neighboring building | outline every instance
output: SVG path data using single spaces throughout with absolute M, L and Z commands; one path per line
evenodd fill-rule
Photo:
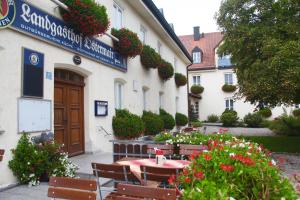
M 208 115 L 215 114 L 220 116 L 226 108 L 233 109 L 238 112 L 238 116 L 242 119 L 245 115 L 254 111 L 256 106 L 244 101 L 244 99 L 235 99 L 235 92 L 225 92 L 221 89 L 224 84 L 233 85 L 237 85 L 237 78 L 230 60 L 230 56 L 218 57 L 217 50 L 223 39 L 223 36 L 221 32 L 205 33 L 200 33 L 200 27 L 194 27 L 194 35 L 189 35 L 179 36 L 180 39 L 190 53 L 193 59 L 193 64 L 188 68 L 189 84 L 189 88 L 193 85 L 200 85 L 205 88 L 201 95 L 195 95 L 191 93 L 189 95 L 190 104 L 196 114 L 200 120 L 206 120 Z M 283 107 L 277 107 L 272 110 L 272 118 L 277 117 L 283 113 Z M 288 108 L 287 111 L 290 112 L 291 108 Z
M 115 113 L 115 109 L 125 108 L 136 114 L 141 115 L 144 109 L 158 113 L 160 107 L 175 116 L 176 111 L 188 115 L 187 86 L 177 88 L 173 77 L 167 81 L 163 81 L 159 78 L 157 70 L 146 70 L 141 64 L 139 56 L 125 61 L 115 51 L 112 47 L 112 39 L 106 35 L 88 40 L 65 25 L 60 16 L 58 6 L 50 1 L 32 0 L 28 1 L 18 0 L 11 2 L 16 2 L 16 13 L 14 21 L 9 27 L 2 27 L 10 21 L 1 21 L 0 38 L 0 69 L 0 95 L 0 149 L 6 149 L 4 160 L 0 164 L 0 188 L 16 182 L 8 166 L 8 162 L 12 157 L 10 150 L 15 148 L 22 131 L 33 132 L 31 136 L 39 135 L 42 131 L 54 131 L 55 139 L 60 142 L 65 144 L 65 149 L 72 156 L 84 153 L 101 151 L 112 152 L 112 144 L 108 141 L 114 138 L 108 133 L 112 133 L 112 119 Z M 112 27 L 118 28 L 125 27 L 137 33 L 144 44 L 148 44 L 157 50 L 163 58 L 173 64 L 177 72 L 186 74 L 186 68 L 192 61 L 191 57 L 167 22 L 151 0 L 114 0 L 98 1 L 107 8 Z M 33 80 L 37 84 L 31 84 Z M 95 107 L 99 108 L 96 112 Z M 0 16 L 0 20 L 4 18 Z

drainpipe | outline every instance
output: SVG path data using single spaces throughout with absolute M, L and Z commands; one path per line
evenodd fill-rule
M 65 4 L 58 0 L 49 0 L 51 1 L 63 9 L 67 11 L 70 9 L 65 5 Z M 119 42 L 119 39 L 112 35 L 108 33 L 103 33 L 112 39 L 118 42 Z
M 189 114 L 190 116 L 189 110 L 190 106 L 189 93 L 189 83 L 188 68 L 194 63 L 190 63 L 192 64 L 187 65 L 186 69 L 187 81 L 187 93 L 188 107 L 188 119 L 190 119 L 190 117 Z M 188 125 L 190 126 L 191 125 L 190 120 L 189 121 Z

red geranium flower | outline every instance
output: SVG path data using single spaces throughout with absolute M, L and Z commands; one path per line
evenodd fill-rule
M 212 159 L 212 156 L 209 154 L 204 154 L 203 156 L 205 160 L 209 160 L 208 161 Z
M 173 184 L 176 178 L 175 175 L 171 175 L 168 180 L 168 182 L 171 186 Z
M 220 167 L 221 169 L 227 172 L 232 172 L 234 170 L 234 166 L 230 165 L 226 165 L 222 163 L 221 162 Z
M 194 173 L 194 177 L 198 179 L 203 179 L 204 177 L 204 176 L 203 172 L 199 171 L 199 172 Z
M 186 182 L 184 183 L 190 183 L 191 181 L 192 180 L 188 177 L 186 177 L 184 181 Z

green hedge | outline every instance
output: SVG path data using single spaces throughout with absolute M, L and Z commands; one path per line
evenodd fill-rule
M 244 116 L 244 123 L 246 123 L 248 127 L 260 127 L 263 121 L 263 119 L 261 115 L 262 114 L 256 113 L 252 113 L 254 114 L 249 113 L 248 114 Z
M 223 126 L 227 127 L 231 127 L 235 126 L 238 121 L 237 112 L 233 110 L 226 109 L 222 114 L 220 118 L 220 119 L 223 124 Z
M 270 108 L 263 108 L 258 111 L 264 118 L 268 118 L 272 116 L 272 112 Z
M 188 122 L 188 117 L 185 115 L 181 113 L 176 113 L 175 117 L 176 125 L 179 126 L 185 126 Z
M 295 117 L 291 115 L 288 115 L 284 114 L 277 119 L 271 122 L 270 126 L 268 127 L 272 130 L 277 134 L 281 135 L 294 136 L 300 136 L 300 119 L 299 117 Z
M 173 116 L 164 110 L 162 109 L 160 109 L 160 116 L 161 118 L 164 122 L 164 129 L 168 130 L 172 130 L 174 128 L 175 124 L 175 120 Z
M 213 114 L 207 116 L 207 121 L 213 123 L 218 122 L 219 121 L 219 117 L 217 115 Z
M 143 114 L 142 119 L 145 125 L 145 135 L 155 135 L 160 133 L 164 128 L 164 122 L 159 115 L 156 114 L 152 112 L 148 111 L 144 111 Z

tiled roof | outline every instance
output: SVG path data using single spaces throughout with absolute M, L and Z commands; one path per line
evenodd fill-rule
M 201 37 L 199 41 L 194 41 L 194 36 L 192 35 L 187 35 L 179 36 L 179 38 L 185 46 L 189 53 L 192 55 L 192 50 L 197 46 L 201 49 L 203 53 L 202 62 L 199 64 L 194 64 L 189 67 L 189 70 L 206 69 L 211 69 L 216 67 L 215 58 L 215 48 L 219 45 L 223 38 L 223 36 L 221 32 L 213 32 L 211 33 L 204 33 L 204 38 L 201 33 Z

